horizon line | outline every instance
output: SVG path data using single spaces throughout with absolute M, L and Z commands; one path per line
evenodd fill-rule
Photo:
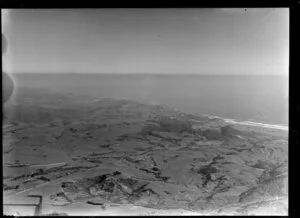
M 55 74 L 53 75 L 62 74 L 68 74 L 72 75 L 77 74 L 83 74 L 102 75 L 142 75 L 140 76 L 147 75 L 157 75 L 176 76 L 289 76 L 289 74 L 256 74 L 258 73 L 250 74 L 249 73 L 243 74 L 237 74 L 233 73 L 229 74 L 215 73 L 201 73 L 203 74 L 195 73 L 153 73 L 149 72 L 145 73 L 139 73 L 135 72 L 129 73 L 113 72 L 115 73 L 109 72 L 98 72 L 100 73 L 92 72 L 10 72 L 7 74 L 15 74 L 13 75 L 20 74 L 25 74 L 23 75 L 30 74 L 37 74 L 41 75 L 46 74 L 44 75 Z

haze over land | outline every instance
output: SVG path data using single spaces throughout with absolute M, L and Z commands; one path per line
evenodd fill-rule
M 68 91 L 74 93 L 113 98 L 134 100 L 150 104 L 163 104 L 191 113 L 209 114 L 239 121 L 250 121 L 269 124 L 288 126 L 288 79 L 282 76 L 270 76 L 222 75 L 180 75 L 130 74 L 62 74 L 47 74 L 18 74 L 13 76 L 18 86 L 42 88 L 48 88 L 52 90 Z

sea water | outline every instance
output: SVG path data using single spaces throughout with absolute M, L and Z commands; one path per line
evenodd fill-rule
M 64 73 L 48 74 L 19 74 L 14 74 L 13 77 L 18 86 L 41 88 L 48 88 L 58 91 L 65 91 L 77 94 L 87 94 L 102 97 L 106 97 L 135 100 L 151 104 L 161 104 L 169 106 L 188 113 L 206 114 L 212 116 L 216 116 L 224 118 L 229 122 L 245 122 L 249 124 L 264 124 L 273 125 L 285 128 L 288 126 L 288 76 L 246 75 L 188 75 L 184 74 L 178 75 L 136 74 L 81 74 Z

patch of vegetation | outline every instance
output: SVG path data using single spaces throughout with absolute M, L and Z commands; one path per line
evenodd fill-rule
M 229 152 L 224 154 L 228 155 L 234 155 L 239 153 L 236 152 Z
M 257 163 L 251 166 L 252 167 L 260 169 L 266 169 L 270 168 L 270 163 L 265 162 L 261 160 L 258 160 Z
M 214 167 L 210 165 L 207 165 L 202 167 L 196 172 L 204 176 L 204 180 L 202 186 L 205 187 L 209 181 L 212 181 L 211 174 L 218 172 L 217 168 Z
M 173 119 L 168 117 L 160 117 L 157 121 L 156 125 L 150 125 L 145 128 L 145 130 L 150 131 L 170 132 L 180 133 L 185 132 L 193 132 L 192 125 L 192 123 L 188 121 L 184 120 Z
M 205 137 L 206 139 L 211 140 L 217 140 L 222 139 L 222 135 L 220 129 L 218 128 L 209 128 L 211 129 L 207 129 L 202 132 L 201 135 Z
M 111 144 L 104 144 L 99 146 L 102 148 L 109 148 Z
M 225 158 L 219 155 L 217 155 L 217 156 L 213 158 L 213 162 L 217 162 L 215 161 L 220 160 L 225 159 Z
M 100 205 L 100 206 L 104 205 L 104 203 L 98 202 L 87 201 L 86 203 L 88 204 L 95 205 Z
M 201 168 L 198 170 L 198 173 L 203 174 L 205 175 L 214 173 L 218 172 L 217 168 L 210 166 L 206 166 Z
M 29 165 L 20 164 L 16 164 L 18 165 L 13 165 L 7 167 L 14 168 L 26 167 Z
M 127 186 L 132 187 L 138 183 L 136 180 L 129 178 L 120 178 L 118 181 L 123 184 Z
M 43 181 L 47 181 L 45 182 L 50 181 L 50 179 L 46 177 L 42 176 L 38 178 L 36 178 Z
M 11 190 L 15 190 L 19 188 L 19 185 L 10 186 L 4 183 L 3 186 L 3 190 L 6 191 Z

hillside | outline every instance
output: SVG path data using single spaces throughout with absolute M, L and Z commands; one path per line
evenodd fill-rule
M 43 196 L 43 213 L 48 214 L 56 212 L 74 215 L 77 208 L 88 213 L 101 215 L 115 212 L 117 207 L 139 215 L 140 208 L 147 214 L 163 214 L 167 211 L 181 210 L 181 213 L 250 215 L 254 214 L 287 215 L 288 149 L 287 131 L 228 124 L 220 119 L 211 119 L 206 116 L 184 113 L 165 106 L 157 105 L 149 105 L 123 99 L 95 98 L 64 93 L 57 93 L 46 90 L 25 88 L 19 91 L 15 101 L 4 106 L 4 117 L 3 140 L 4 148 L 4 203 L 19 203 L 28 202 L 27 194 L 38 194 Z M 15 213 L 17 207 L 4 207 L 6 214 Z M 32 213 L 29 208 L 25 215 Z

